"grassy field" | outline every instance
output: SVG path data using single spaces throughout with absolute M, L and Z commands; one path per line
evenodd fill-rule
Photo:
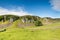
M 0 32 L 0 40 L 60 40 L 60 23 L 53 23 L 55 24 L 47 25 L 38 27 L 34 27 L 30 28 L 32 27 L 28 28 L 7 28 L 6 31 L 2 32 Z

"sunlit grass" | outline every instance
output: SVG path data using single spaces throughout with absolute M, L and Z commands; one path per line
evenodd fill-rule
M 60 26 L 60 23 L 56 23 L 48 25 L 40 26 L 31 27 L 23 28 L 16 28 L 17 26 L 15 25 L 19 22 L 15 21 L 17 22 L 13 22 L 15 23 L 10 27 L 5 29 L 7 30 L 3 32 L 0 32 L 0 40 L 60 40 L 60 29 L 53 29 L 55 30 L 51 29 L 45 30 L 41 30 L 41 29 L 53 27 L 52 28 L 59 26 Z M 37 28 L 37 30 L 34 30 L 34 28 Z M 28 29 L 31 28 L 33 29 Z M 38 28 L 39 28 L 39 29 L 38 30 Z
M 60 29 L 52 30 L 35 30 L 35 31 L 27 29 L 18 28 L 16 29 L 7 29 L 7 31 L 5 32 L 0 32 L 0 40 L 60 40 Z

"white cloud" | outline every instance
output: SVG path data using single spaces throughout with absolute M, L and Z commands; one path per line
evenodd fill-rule
M 25 10 L 20 7 L 15 8 L 13 9 L 9 9 L 11 10 L 4 8 L 0 7 L 0 15 L 10 15 L 8 14 L 13 15 L 21 16 L 26 15 L 31 15 L 31 14 L 25 11 L 23 11 Z
M 60 0 L 50 0 L 51 5 L 54 10 L 59 11 L 60 11 Z

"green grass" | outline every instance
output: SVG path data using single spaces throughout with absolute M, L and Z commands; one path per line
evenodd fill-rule
M 7 31 L 5 32 L 0 32 L 0 40 L 60 40 L 60 29 L 52 30 L 33 30 L 35 31 L 26 29 L 22 29 L 16 28 L 18 29 L 7 29 Z
M 52 28 L 56 28 L 54 27 L 60 26 L 60 23 L 53 23 L 55 24 L 46 25 L 38 27 L 37 25 L 37 27 L 33 27 L 23 28 L 16 28 L 16 25 L 15 28 L 13 26 L 15 25 L 11 26 L 13 28 L 6 28 L 6 31 L 2 32 L 0 32 L 0 40 L 60 40 L 60 28 L 56 29 L 49 29 L 51 27 Z M 43 28 L 48 28 L 47 30 Z M 33 28 L 37 28 L 37 30 L 35 29 Z M 44 30 L 43 31 L 43 29 L 44 29 Z

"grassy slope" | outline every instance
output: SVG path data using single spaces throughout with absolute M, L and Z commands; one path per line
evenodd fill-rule
M 24 29 L 11 29 L 5 32 L 1 32 L 0 35 L 0 40 L 60 40 L 60 30 L 59 32 L 60 29 L 52 30 L 35 30 L 35 31 Z
M 60 28 L 57 29 L 51 29 L 51 28 L 54 28 L 60 26 L 60 23 L 54 23 L 55 24 L 47 25 L 47 26 L 42 26 L 42 27 L 33 27 L 33 28 L 7 28 L 7 31 L 4 32 L 0 32 L 0 40 L 60 40 Z M 36 28 L 35 30 L 34 28 Z M 50 28 L 50 27 L 52 27 Z M 50 28 L 50 29 L 49 29 Z M 37 30 L 36 30 L 37 29 Z M 46 29 L 47 29 L 47 30 Z

